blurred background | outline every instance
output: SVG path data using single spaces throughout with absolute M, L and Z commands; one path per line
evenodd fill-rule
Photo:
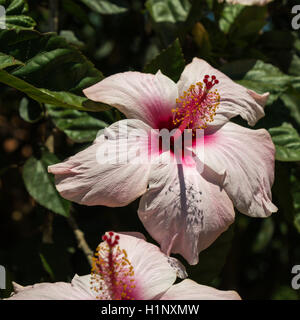
M 0 290 L 0 298 L 8 297 L 12 289 L 11 281 L 24 285 L 45 281 L 70 281 L 75 273 L 82 275 L 90 273 L 90 266 L 85 255 L 78 245 L 74 230 L 81 229 L 91 250 L 95 249 L 105 231 L 141 231 L 152 241 L 137 217 L 138 200 L 124 208 L 91 207 L 81 206 L 62 199 L 56 191 L 52 176 L 47 173 L 47 165 L 58 162 L 90 145 L 98 131 L 123 117 L 118 111 L 99 104 L 89 104 L 82 96 L 82 90 L 107 76 L 123 71 L 134 70 L 154 73 L 159 69 L 177 82 L 185 64 L 196 56 L 204 59 L 239 83 L 260 93 L 270 91 L 270 98 L 265 110 L 266 115 L 254 128 L 266 128 L 270 133 L 276 147 L 276 173 L 273 189 L 273 201 L 280 210 L 267 219 L 253 219 L 236 212 L 236 222 L 209 248 L 200 254 L 200 263 L 196 266 L 188 266 L 182 258 L 177 256 L 186 265 L 190 278 L 203 284 L 209 284 L 221 289 L 236 289 L 244 299 L 299 299 L 300 291 L 291 287 L 292 267 L 300 262 L 300 30 L 293 30 L 291 22 L 295 15 L 290 12 L 299 1 L 275 0 L 264 6 L 250 6 L 234 5 L 214 0 L 150 0 L 146 1 L 132 0 L 125 1 L 87 0 L 40 1 L 0 0 L 0 4 L 6 8 L 6 29 L 0 31 L 0 265 L 5 266 L 7 273 L 7 290 Z M 236 117 L 235 122 L 248 126 L 242 119 Z

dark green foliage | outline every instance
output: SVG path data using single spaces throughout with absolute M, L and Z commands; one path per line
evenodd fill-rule
M 70 281 L 75 273 L 82 275 L 91 272 L 86 258 L 78 247 L 68 219 L 71 212 L 93 251 L 106 230 L 143 232 L 150 239 L 137 216 L 138 200 L 124 208 L 89 207 L 72 204 L 60 196 L 54 185 L 54 177 L 47 172 L 47 166 L 61 161 L 90 145 L 100 130 L 124 117 L 119 111 L 101 103 L 88 100 L 81 91 L 114 73 L 133 70 L 155 74 L 159 70 L 177 83 L 185 66 L 195 56 L 206 60 L 241 85 L 260 93 L 269 92 L 270 96 L 265 111 L 265 117 L 258 122 L 254 129 L 265 128 L 270 134 L 276 148 L 275 182 L 272 190 L 274 203 L 280 210 L 267 219 L 253 219 L 236 212 L 236 221 L 213 245 L 200 254 L 198 266 L 188 266 L 182 258 L 178 257 L 187 267 L 190 278 L 201 283 L 228 290 L 236 289 L 244 299 L 299 299 L 299 292 L 290 287 L 292 266 L 300 262 L 300 32 L 291 29 L 291 8 L 298 2 L 275 0 L 266 6 L 231 5 L 214 0 L 149 0 L 145 1 L 133 0 L 79 0 L 58 1 L 58 33 L 52 32 L 53 16 L 47 1 L 0 0 L 0 5 L 5 6 L 7 28 L 0 31 L 0 205 L 0 264 L 7 267 L 7 290 L 0 292 L 0 297 L 8 297 L 12 289 L 12 280 L 24 285 L 45 281 Z M 238 117 L 232 120 L 247 127 L 247 123 Z

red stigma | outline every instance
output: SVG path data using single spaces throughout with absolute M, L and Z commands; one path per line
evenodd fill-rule
M 219 83 L 219 81 L 217 80 L 215 75 L 212 75 L 211 77 L 211 81 L 209 81 L 209 76 L 207 75 L 205 75 L 203 79 L 203 83 L 204 82 L 206 86 L 206 90 L 208 91 L 215 85 Z
M 114 234 L 114 232 L 108 232 L 108 236 L 107 234 L 102 237 L 103 241 L 104 241 L 110 246 L 108 247 L 113 247 L 117 245 L 118 243 L 119 245 L 119 241 L 117 241 L 121 238 L 119 236 Z

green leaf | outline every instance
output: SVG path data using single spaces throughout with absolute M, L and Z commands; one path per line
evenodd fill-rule
M 153 29 L 155 30 L 159 37 L 164 47 L 166 47 L 175 41 L 177 37 L 184 38 L 183 34 L 187 31 L 188 27 L 192 24 L 195 17 L 190 15 L 191 6 L 189 0 L 148 0 L 145 4 L 146 8 L 150 15 Z
M 288 58 L 292 61 L 290 61 L 289 69 L 289 73 L 292 74 L 296 76 L 300 76 L 300 41 L 299 32 L 295 32 L 297 31 L 290 33 L 291 38 L 292 36 L 293 42 L 293 48 L 294 50 L 289 52 L 290 55 L 291 55 L 292 52 L 292 58 L 291 56 Z
M 69 276 L 73 273 L 71 262 L 71 254 L 67 251 L 68 249 L 66 241 L 69 242 L 69 239 L 70 235 L 64 230 L 59 230 L 56 223 L 54 230 L 54 238 L 53 243 L 43 243 L 40 248 L 39 253 L 42 263 L 44 270 L 49 274 L 51 281 L 67 281 Z M 58 235 L 58 231 L 62 233 L 62 236 Z M 59 259 L 56 258 L 59 257 Z
M 81 3 L 82 2 L 92 10 L 101 14 L 108 15 L 124 13 L 124 12 L 128 11 L 128 5 L 126 1 L 116 0 L 109 0 L 111 1 L 105 0 L 81 0 Z
M 289 68 L 289 73 L 294 75 L 296 76 L 300 76 L 300 58 L 297 54 L 293 54 L 291 62 Z
M 293 173 L 290 177 L 292 188 L 293 204 L 295 213 L 294 214 L 294 225 L 299 233 L 300 233 L 300 179 L 294 174 Z
M 79 48 L 80 48 L 84 47 L 84 43 L 79 40 L 78 39 L 72 30 L 61 30 L 59 35 L 64 38 L 65 38 L 68 43 L 78 47 Z
M 299 298 L 296 290 L 295 290 L 289 285 L 284 285 L 278 286 L 280 285 L 276 284 L 276 287 L 273 292 L 271 298 L 271 300 L 299 300 Z
M 40 253 L 40 258 L 44 269 L 49 275 L 52 281 L 56 280 L 55 279 L 54 273 L 53 272 L 50 266 L 47 262 L 43 254 Z
M 223 233 L 209 248 L 200 253 L 199 257 L 199 261 L 198 266 L 188 267 L 188 273 L 189 277 L 199 283 L 209 285 L 219 275 L 226 261 L 227 256 L 231 248 L 231 244 L 233 239 L 234 233 L 234 226 L 230 226 L 228 230 Z
M 221 14 L 221 16 L 219 22 L 219 26 L 221 30 L 225 33 L 229 33 L 230 30 L 235 21 L 239 15 L 245 7 L 242 5 L 236 4 L 238 5 L 225 5 Z
M 54 182 L 54 176 L 48 173 L 47 168 L 48 166 L 59 162 L 59 159 L 55 155 L 48 152 L 44 151 L 41 158 L 39 159 L 32 157 L 27 160 L 23 168 L 23 178 L 26 188 L 29 193 L 39 204 L 52 211 L 58 214 L 62 215 L 66 217 L 69 216 L 70 202 L 66 200 L 61 197 L 56 189 Z
M 298 124 L 300 127 L 300 92 L 297 90 L 293 88 L 289 88 L 285 93 L 281 95 L 281 99 L 285 105 L 290 111 L 291 116 Z
M 191 6 L 190 2 L 187 0 L 148 0 L 145 5 L 155 23 L 169 22 L 170 23 L 184 22 L 187 19 Z
M 203 58 L 209 58 L 211 53 L 212 46 L 210 40 L 209 34 L 203 25 L 199 22 L 197 22 L 194 26 L 192 30 L 192 32 L 193 38 L 195 43 L 199 49 L 199 55 Z
M 30 100 L 24 97 L 21 101 L 20 103 L 19 112 L 21 118 L 26 121 L 30 123 L 34 123 L 39 121 L 43 116 L 43 110 L 40 104 L 35 101 L 30 99 Z
M 90 61 L 86 58 L 74 47 L 67 43 L 65 39 L 52 33 L 42 34 L 38 32 L 29 30 L 2 30 L 0 33 L 0 42 L 8 44 L 1 49 L 0 61 L 3 60 L 3 66 L 6 67 L 9 60 L 15 64 L 8 70 L 0 70 L 0 81 L 25 93 L 31 98 L 41 103 L 53 104 L 58 106 L 82 110 L 100 111 L 109 108 L 106 105 L 91 101 L 83 96 L 82 90 L 87 87 L 94 84 L 103 78 L 102 73 L 96 69 Z
M 289 162 L 294 161 L 300 161 L 300 137 L 297 131 L 290 123 L 284 123 L 279 127 L 270 128 L 269 131 L 276 148 L 276 160 Z
M 263 220 L 259 231 L 257 234 L 253 243 L 252 250 L 254 253 L 258 253 L 263 251 L 268 245 L 272 239 L 274 232 L 275 226 L 273 221 L 272 218 L 268 218 Z
M 36 25 L 35 21 L 29 16 L 25 14 L 28 12 L 28 6 L 26 1 L 22 0 L 0 0 L 0 5 L 4 7 L 6 12 L 5 24 L 5 28 L 8 29 L 33 29 Z
M 100 111 L 108 109 L 108 107 L 101 104 L 95 103 L 86 98 L 67 92 L 57 92 L 35 87 L 27 82 L 20 79 L 11 75 L 7 72 L 3 70 L 0 70 L 0 82 L 8 85 L 25 93 L 31 98 L 41 103 L 46 103 L 67 108 L 72 108 L 80 110 Z
M 170 45 L 167 49 L 163 50 L 160 54 L 145 66 L 144 72 L 148 73 L 152 73 L 154 74 L 159 70 L 166 75 L 176 82 L 177 82 L 185 66 L 185 62 L 181 47 L 178 39 L 176 39 L 174 43 Z
M 108 126 L 109 125 L 105 122 L 97 119 L 85 112 L 76 110 L 68 110 L 53 106 L 47 105 L 47 110 L 57 128 L 65 132 L 66 135 L 76 142 L 91 142 L 96 138 L 98 131 Z
M 228 75 L 232 79 L 238 83 L 259 93 L 269 92 L 270 94 L 267 104 L 269 105 L 271 104 L 292 85 L 293 77 L 283 73 L 276 67 L 271 64 L 264 63 L 263 61 L 257 60 L 240 60 L 224 65 L 221 69 L 221 71 Z
M 10 66 L 21 65 L 23 65 L 23 63 L 17 60 L 13 57 L 2 53 L 0 51 L 0 69 L 4 69 Z
M 259 33 L 259 32 L 263 27 L 266 23 L 267 9 L 266 7 L 253 6 L 233 5 L 228 4 L 224 6 L 219 22 L 219 27 L 224 33 L 228 34 L 235 39 L 239 38 L 252 37 Z

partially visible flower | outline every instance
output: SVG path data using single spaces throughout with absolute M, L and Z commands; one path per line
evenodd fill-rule
M 42 283 L 24 287 L 14 284 L 15 293 L 8 299 L 37 300 L 93 300 L 97 299 L 104 300 L 176 300 L 217 300 L 239 300 L 240 296 L 234 291 L 222 291 L 209 287 L 198 284 L 192 280 L 186 279 L 174 285 L 177 275 L 185 276 L 185 270 L 181 263 L 174 258 L 170 258 L 161 252 L 158 247 L 145 241 L 143 235 L 139 233 L 123 234 L 108 232 L 103 238 L 104 241 L 98 246 L 91 275 L 81 276 L 75 276 L 71 283 L 60 282 L 54 283 Z
M 255 5 L 263 6 L 269 3 L 274 0 L 219 0 L 219 2 L 223 2 L 226 1 L 228 3 L 233 4 L 250 5 L 248 6 Z
M 236 83 L 201 59 L 196 58 L 186 66 L 178 82 L 174 82 L 159 71 L 155 75 L 136 72 L 126 72 L 113 75 L 84 90 L 88 98 L 114 106 L 124 113 L 128 119 L 119 121 L 106 128 L 91 146 L 63 162 L 48 167 L 48 171 L 55 174 L 56 188 L 64 198 L 85 205 L 103 205 L 113 207 L 125 206 L 141 196 L 138 214 L 146 229 L 161 246 L 161 250 L 166 254 L 179 253 L 191 264 L 197 264 L 199 252 L 207 248 L 223 232 L 233 223 L 235 217 L 234 206 L 241 212 L 253 217 L 267 217 L 278 210 L 272 202 L 271 186 L 274 180 L 275 148 L 269 133 L 264 129 L 252 130 L 228 121 L 239 114 L 252 127 L 264 114 L 264 108 L 269 93 L 259 94 Z M 130 160 L 126 162 L 103 163 L 97 156 L 99 149 L 114 149 L 116 145 L 120 147 L 117 156 Z M 152 141 L 159 141 L 156 131 L 176 132 L 169 146 L 153 148 Z M 186 136 L 186 132 L 195 134 L 188 145 L 183 145 L 183 151 L 176 152 L 176 148 Z M 135 163 L 136 152 L 130 152 L 130 147 L 138 147 L 141 161 Z M 204 147 L 194 149 L 192 145 L 199 145 Z M 148 162 L 149 153 L 154 161 Z M 204 134 L 198 136 L 199 130 Z

